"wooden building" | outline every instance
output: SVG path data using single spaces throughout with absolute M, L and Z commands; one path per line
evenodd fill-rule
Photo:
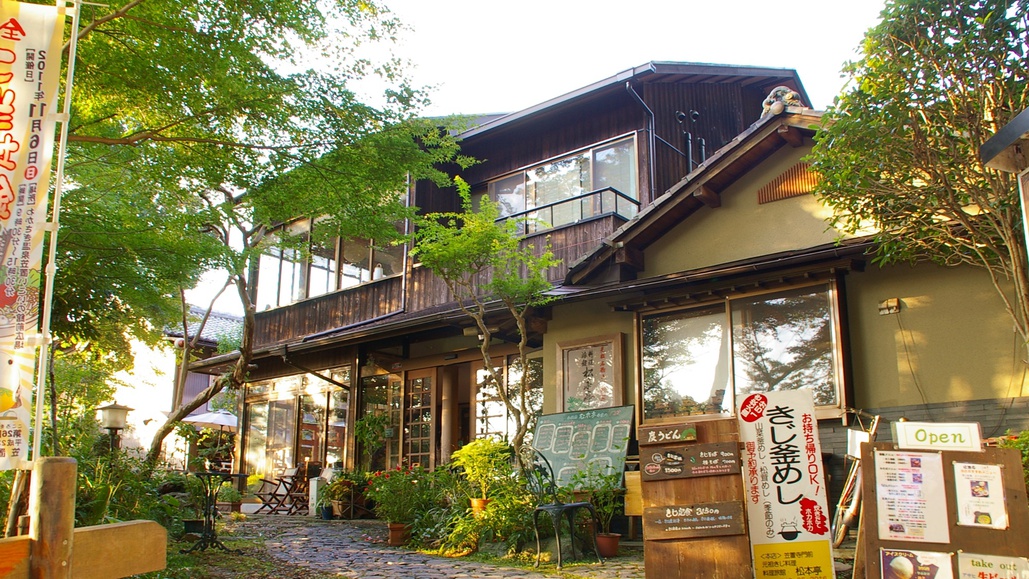
M 530 371 L 538 380 L 544 414 L 616 402 L 635 405 L 637 425 L 731 418 L 737 393 L 804 386 L 815 390 L 824 451 L 840 456 L 844 450 L 842 410 L 851 405 L 915 419 L 954 420 L 983 415 L 984 436 L 1029 426 L 1022 360 L 1002 306 L 984 271 L 926 265 L 878 267 L 870 264 L 868 242 L 827 229 L 825 208 L 811 195 L 812 177 L 803 163 L 822 115 L 797 104 L 808 100 L 794 70 L 652 61 L 517 113 L 485 119 L 462 135 L 462 152 L 484 161 L 461 174 L 476 194 L 498 201 L 507 217 L 531 211 L 550 226 L 526 232 L 524 243 L 538 243 L 547 236 L 561 264 L 549 273 L 557 300 L 536 315 L 530 340 L 534 354 Z M 442 283 L 409 257 L 405 248 L 377 248 L 372 240 L 351 240 L 313 249 L 310 260 L 271 254 L 261 261 L 254 368 L 244 397 L 241 471 L 269 475 L 307 461 L 380 468 L 404 462 L 432 467 L 447 461 L 452 451 L 474 437 L 508 430 L 504 409 L 484 380 L 476 330 L 450 299 Z M 571 380 L 581 355 L 603 353 L 613 394 L 593 403 L 581 397 L 582 380 Z M 426 212 L 457 210 L 457 194 L 419 181 L 408 192 L 411 204 Z M 388 417 L 388 438 L 376 453 L 363 453 L 354 440 L 357 422 L 371 414 Z M 493 358 L 509 367 L 515 345 L 497 341 Z M 764 112 L 766 98 L 779 86 L 787 101 Z M 511 329 L 507 319 L 494 319 L 501 338 Z M 212 372 L 225 358 L 204 363 Z M 305 220 L 289 227 L 311 227 Z

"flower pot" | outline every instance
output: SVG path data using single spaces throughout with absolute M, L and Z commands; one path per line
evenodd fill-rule
M 325 520 L 332 520 L 334 517 L 334 510 L 332 505 L 328 505 L 319 507 L 319 513 L 321 518 Z
M 388 544 L 391 546 L 404 546 L 410 539 L 411 532 L 410 525 L 405 523 L 388 523 Z
M 471 506 L 473 515 L 477 516 L 484 512 L 491 499 L 477 498 L 471 498 Z
M 598 551 L 600 556 L 606 558 L 616 557 L 618 554 L 619 543 L 621 535 L 616 533 L 598 533 L 596 538 Z

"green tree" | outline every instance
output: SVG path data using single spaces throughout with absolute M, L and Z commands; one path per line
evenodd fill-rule
M 1012 175 L 984 167 L 977 152 L 980 146 L 1029 104 L 1029 60 L 1026 55 L 1029 6 L 1024 0 L 994 1 L 888 0 L 879 24 L 867 32 L 861 58 L 844 66 L 852 82 L 830 110 L 811 157 L 813 169 L 823 177 L 815 193 L 833 209 L 832 225 L 847 233 L 872 233 L 878 244 L 876 259 L 881 263 L 927 260 L 946 265 L 969 265 L 986 268 L 1022 339 L 1029 343 L 1029 280 L 1017 188 Z
M 254 310 L 251 272 L 261 252 L 274 243 L 300 247 L 309 241 L 273 234 L 275 226 L 295 218 L 329 216 L 319 223 L 317 235 L 372 238 L 385 243 L 398 236 L 393 223 L 411 214 L 401 195 L 410 180 L 428 178 L 444 183 L 447 177 L 434 167 L 457 158 L 457 145 L 440 123 L 416 119 L 427 94 L 405 82 L 402 63 L 388 56 L 371 60 L 362 52 L 367 45 L 391 42 L 402 27 L 386 9 L 369 0 L 326 0 L 319 2 L 224 0 L 179 3 L 171 0 L 124 0 L 110 4 L 85 6 L 78 36 L 78 53 L 66 172 L 70 185 L 59 232 L 54 334 L 85 337 L 120 323 L 119 336 L 153 335 L 175 319 L 182 289 L 192 287 L 204 271 L 219 270 L 242 305 L 245 317 L 236 365 L 199 396 L 174 410 L 151 444 L 150 463 L 156 461 L 162 441 L 178 420 L 225 388 L 244 384 L 253 349 Z M 382 87 L 377 97 L 361 98 L 359 90 L 371 91 L 370 80 Z
M 519 233 L 523 224 L 518 218 L 499 221 L 499 206 L 484 197 L 476 210 L 473 205 L 468 184 L 456 177 L 458 191 L 462 202 L 462 212 L 429 213 L 420 220 L 415 234 L 416 244 L 411 253 L 443 281 L 463 312 L 475 322 L 480 336 L 480 351 L 489 380 L 494 384 L 507 384 L 506 388 L 495 388 L 507 410 L 515 428 L 511 441 L 516 451 L 520 449 L 533 417 L 531 372 L 517 372 L 513 378 L 518 383 L 513 386 L 491 360 L 490 349 L 495 330 L 488 321 L 489 316 L 503 311 L 516 324 L 518 339 L 518 368 L 529 368 L 528 354 L 529 320 L 532 309 L 546 305 L 553 299 L 543 293 L 551 287 L 547 277 L 548 270 L 560 263 L 552 254 L 548 241 L 539 252 L 532 243 L 523 243 Z

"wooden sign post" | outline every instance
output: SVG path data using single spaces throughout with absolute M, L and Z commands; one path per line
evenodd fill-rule
M 645 569 L 647 579 L 711 579 L 729 577 L 752 577 L 750 549 L 744 518 L 744 493 L 739 464 L 739 428 L 734 418 L 678 425 L 664 425 L 656 429 L 640 429 L 640 469 L 642 481 Z
M 153 521 L 135 521 L 73 529 L 77 465 L 75 459 L 64 457 L 47 457 L 36 460 L 33 470 L 29 504 L 29 535 L 0 539 L 0 579 L 21 579 L 34 578 L 61 579 L 65 578 L 86 579 L 116 578 L 164 569 L 166 565 L 167 534 L 165 528 Z

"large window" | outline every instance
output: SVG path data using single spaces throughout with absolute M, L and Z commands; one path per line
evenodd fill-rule
M 377 243 L 373 240 L 360 238 L 343 240 L 336 238 L 314 242 L 311 227 L 318 227 L 318 220 L 301 219 L 290 224 L 278 233 L 270 236 L 268 247 L 260 257 L 257 290 L 257 307 L 261 310 L 288 305 L 297 301 L 402 273 L 404 269 L 405 247 Z
M 502 398 L 497 384 L 481 366 L 476 371 L 475 419 L 474 430 L 476 438 L 494 436 L 509 441 L 515 434 L 515 425 Z M 535 418 L 542 412 L 543 392 L 543 375 L 542 352 L 529 353 L 527 373 L 528 394 L 526 402 L 531 414 L 529 425 L 530 437 L 535 423 Z M 513 354 L 506 359 L 506 367 L 497 367 L 497 373 L 508 381 L 507 392 L 508 398 L 518 405 L 518 391 L 523 374 L 519 358 Z
M 841 407 L 842 393 L 835 284 L 828 283 L 777 292 L 726 299 L 718 304 L 641 316 L 640 328 L 642 345 L 643 408 L 645 421 L 697 415 L 733 415 L 737 398 L 750 393 L 807 388 L 813 391 L 816 407 Z
M 632 137 L 606 143 L 529 168 L 488 183 L 488 193 L 491 199 L 499 204 L 501 217 L 524 216 L 537 221 L 528 225 L 527 232 L 565 225 L 604 214 L 615 213 L 630 219 L 636 213 L 638 198 L 635 141 Z

